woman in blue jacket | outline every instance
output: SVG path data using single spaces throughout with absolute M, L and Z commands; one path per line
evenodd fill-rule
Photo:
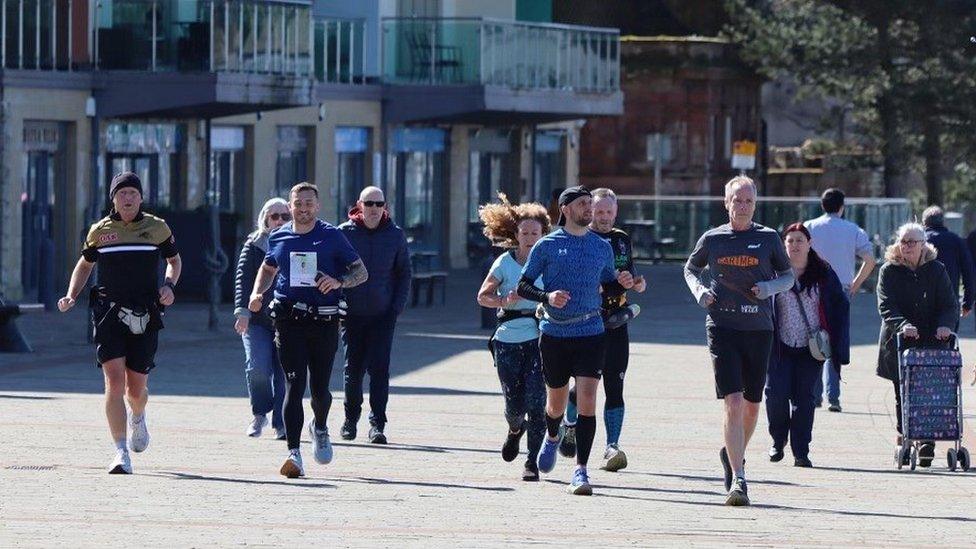
M 801 223 L 794 223 L 783 231 L 786 249 L 796 280 L 793 289 L 775 296 L 774 350 L 770 359 L 765 390 L 767 416 L 773 444 L 769 451 L 770 461 L 777 462 L 783 459 L 785 446 L 788 439 L 794 458 L 794 465 L 798 467 L 812 467 L 809 454 L 817 395 L 817 381 L 823 368 L 823 357 L 815 357 L 810 348 L 810 336 L 824 329 L 829 335 L 830 358 L 837 369 L 849 363 L 849 301 L 837 276 L 830 267 L 811 247 L 811 234 Z
M 256 230 L 249 235 L 242 248 L 236 270 L 235 285 L 235 330 L 242 338 L 245 354 L 245 373 L 253 417 L 246 430 L 246 434 L 251 437 L 259 437 L 267 423 L 267 413 L 272 412 L 272 424 L 278 440 L 285 440 L 285 429 L 282 411 L 285 392 L 284 374 L 278 359 L 271 319 L 268 314 L 268 305 L 272 300 L 272 289 L 267 290 L 260 313 L 251 313 L 248 309 L 248 304 L 257 272 L 263 262 L 267 252 L 270 233 L 291 220 L 287 202 L 280 198 L 272 198 L 265 203 L 258 216 Z

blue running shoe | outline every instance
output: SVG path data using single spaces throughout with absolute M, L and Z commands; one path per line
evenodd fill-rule
M 568 487 L 569 493 L 575 495 L 592 495 L 592 487 L 589 483 L 587 472 L 585 468 L 579 467 L 574 472 L 572 481 Z
M 547 437 L 544 442 L 542 447 L 539 452 L 537 460 L 537 464 L 540 472 L 545 473 L 551 472 L 555 466 L 558 455 L 558 449 L 560 445 L 560 440 L 551 440 Z

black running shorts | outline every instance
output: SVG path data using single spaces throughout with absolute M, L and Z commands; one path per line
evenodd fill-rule
M 124 358 L 127 369 L 143 374 L 148 374 L 155 366 L 154 358 L 157 351 L 159 329 L 147 329 L 143 334 L 135 335 L 119 320 L 115 309 L 105 306 L 96 305 L 92 310 L 94 333 L 94 339 L 96 346 L 97 364 L 100 368 L 103 363 L 120 358 Z
M 545 381 L 547 386 L 553 388 L 560 388 L 567 385 L 571 377 L 587 377 L 600 379 L 605 361 L 605 334 L 583 337 L 555 337 L 544 334 L 540 338 L 540 351 Z
M 717 398 L 721 399 L 733 393 L 742 392 L 746 400 L 756 403 L 761 402 L 773 340 L 773 331 L 744 331 L 708 325 L 706 332 L 709 351 L 712 358 L 715 380 Z

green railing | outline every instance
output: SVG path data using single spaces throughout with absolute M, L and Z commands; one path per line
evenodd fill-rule
M 261 73 L 302 77 L 312 77 L 312 18 L 310 2 L 293 0 L 102 0 L 96 3 L 95 16 L 97 31 L 95 35 L 96 65 L 100 70 L 181 71 Z
M 618 208 L 617 224 L 633 233 L 637 257 L 660 257 L 684 260 L 693 249 L 700 235 L 710 228 L 728 222 L 728 214 L 722 197 L 643 196 L 623 195 L 618 197 Z M 868 198 L 847 198 L 845 208 L 845 218 L 864 228 L 875 245 L 876 256 L 880 257 L 896 228 L 910 219 L 911 207 L 908 199 Z M 819 198 L 760 197 L 754 220 L 780 231 L 793 222 L 808 220 L 822 215 Z
M 518 89 L 558 89 L 602 93 L 617 92 L 620 85 L 620 51 L 619 32 L 614 29 L 531 23 L 478 18 L 387 18 L 382 21 L 383 78 L 389 83 L 446 85 L 455 84 L 474 84 L 500 86 Z

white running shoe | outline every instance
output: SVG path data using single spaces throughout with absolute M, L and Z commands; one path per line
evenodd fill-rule
M 131 463 L 128 451 L 119 447 L 116 451 L 116 455 L 109 467 L 109 474 L 132 474 L 132 470 Z
M 246 432 L 247 436 L 255 438 L 260 437 L 263 429 L 268 423 L 266 416 L 262 415 L 255 415 L 252 421 L 249 425 Z
M 137 452 L 143 452 L 149 445 L 151 438 L 147 426 L 145 413 L 138 417 L 130 413 L 128 418 L 129 438 L 129 445 L 132 451 Z
M 315 461 L 321 464 L 327 464 L 331 462 L 333 458 L 333 451 L 327 428 L 321 431 L 314 427 L 314 419 L 309 421 L 308 426 L 308 430 L 312 441 Z
M 301 455 L 299 449 L 295 449 L 291 450 L 288 457 L 280 469 L 280 474 L 288 478 L 297 478 L 305 476 Z
M 284 428 L 275 428 L 275 436 L 276 440 L 285 440 L 287 439 L 286 432 Z

